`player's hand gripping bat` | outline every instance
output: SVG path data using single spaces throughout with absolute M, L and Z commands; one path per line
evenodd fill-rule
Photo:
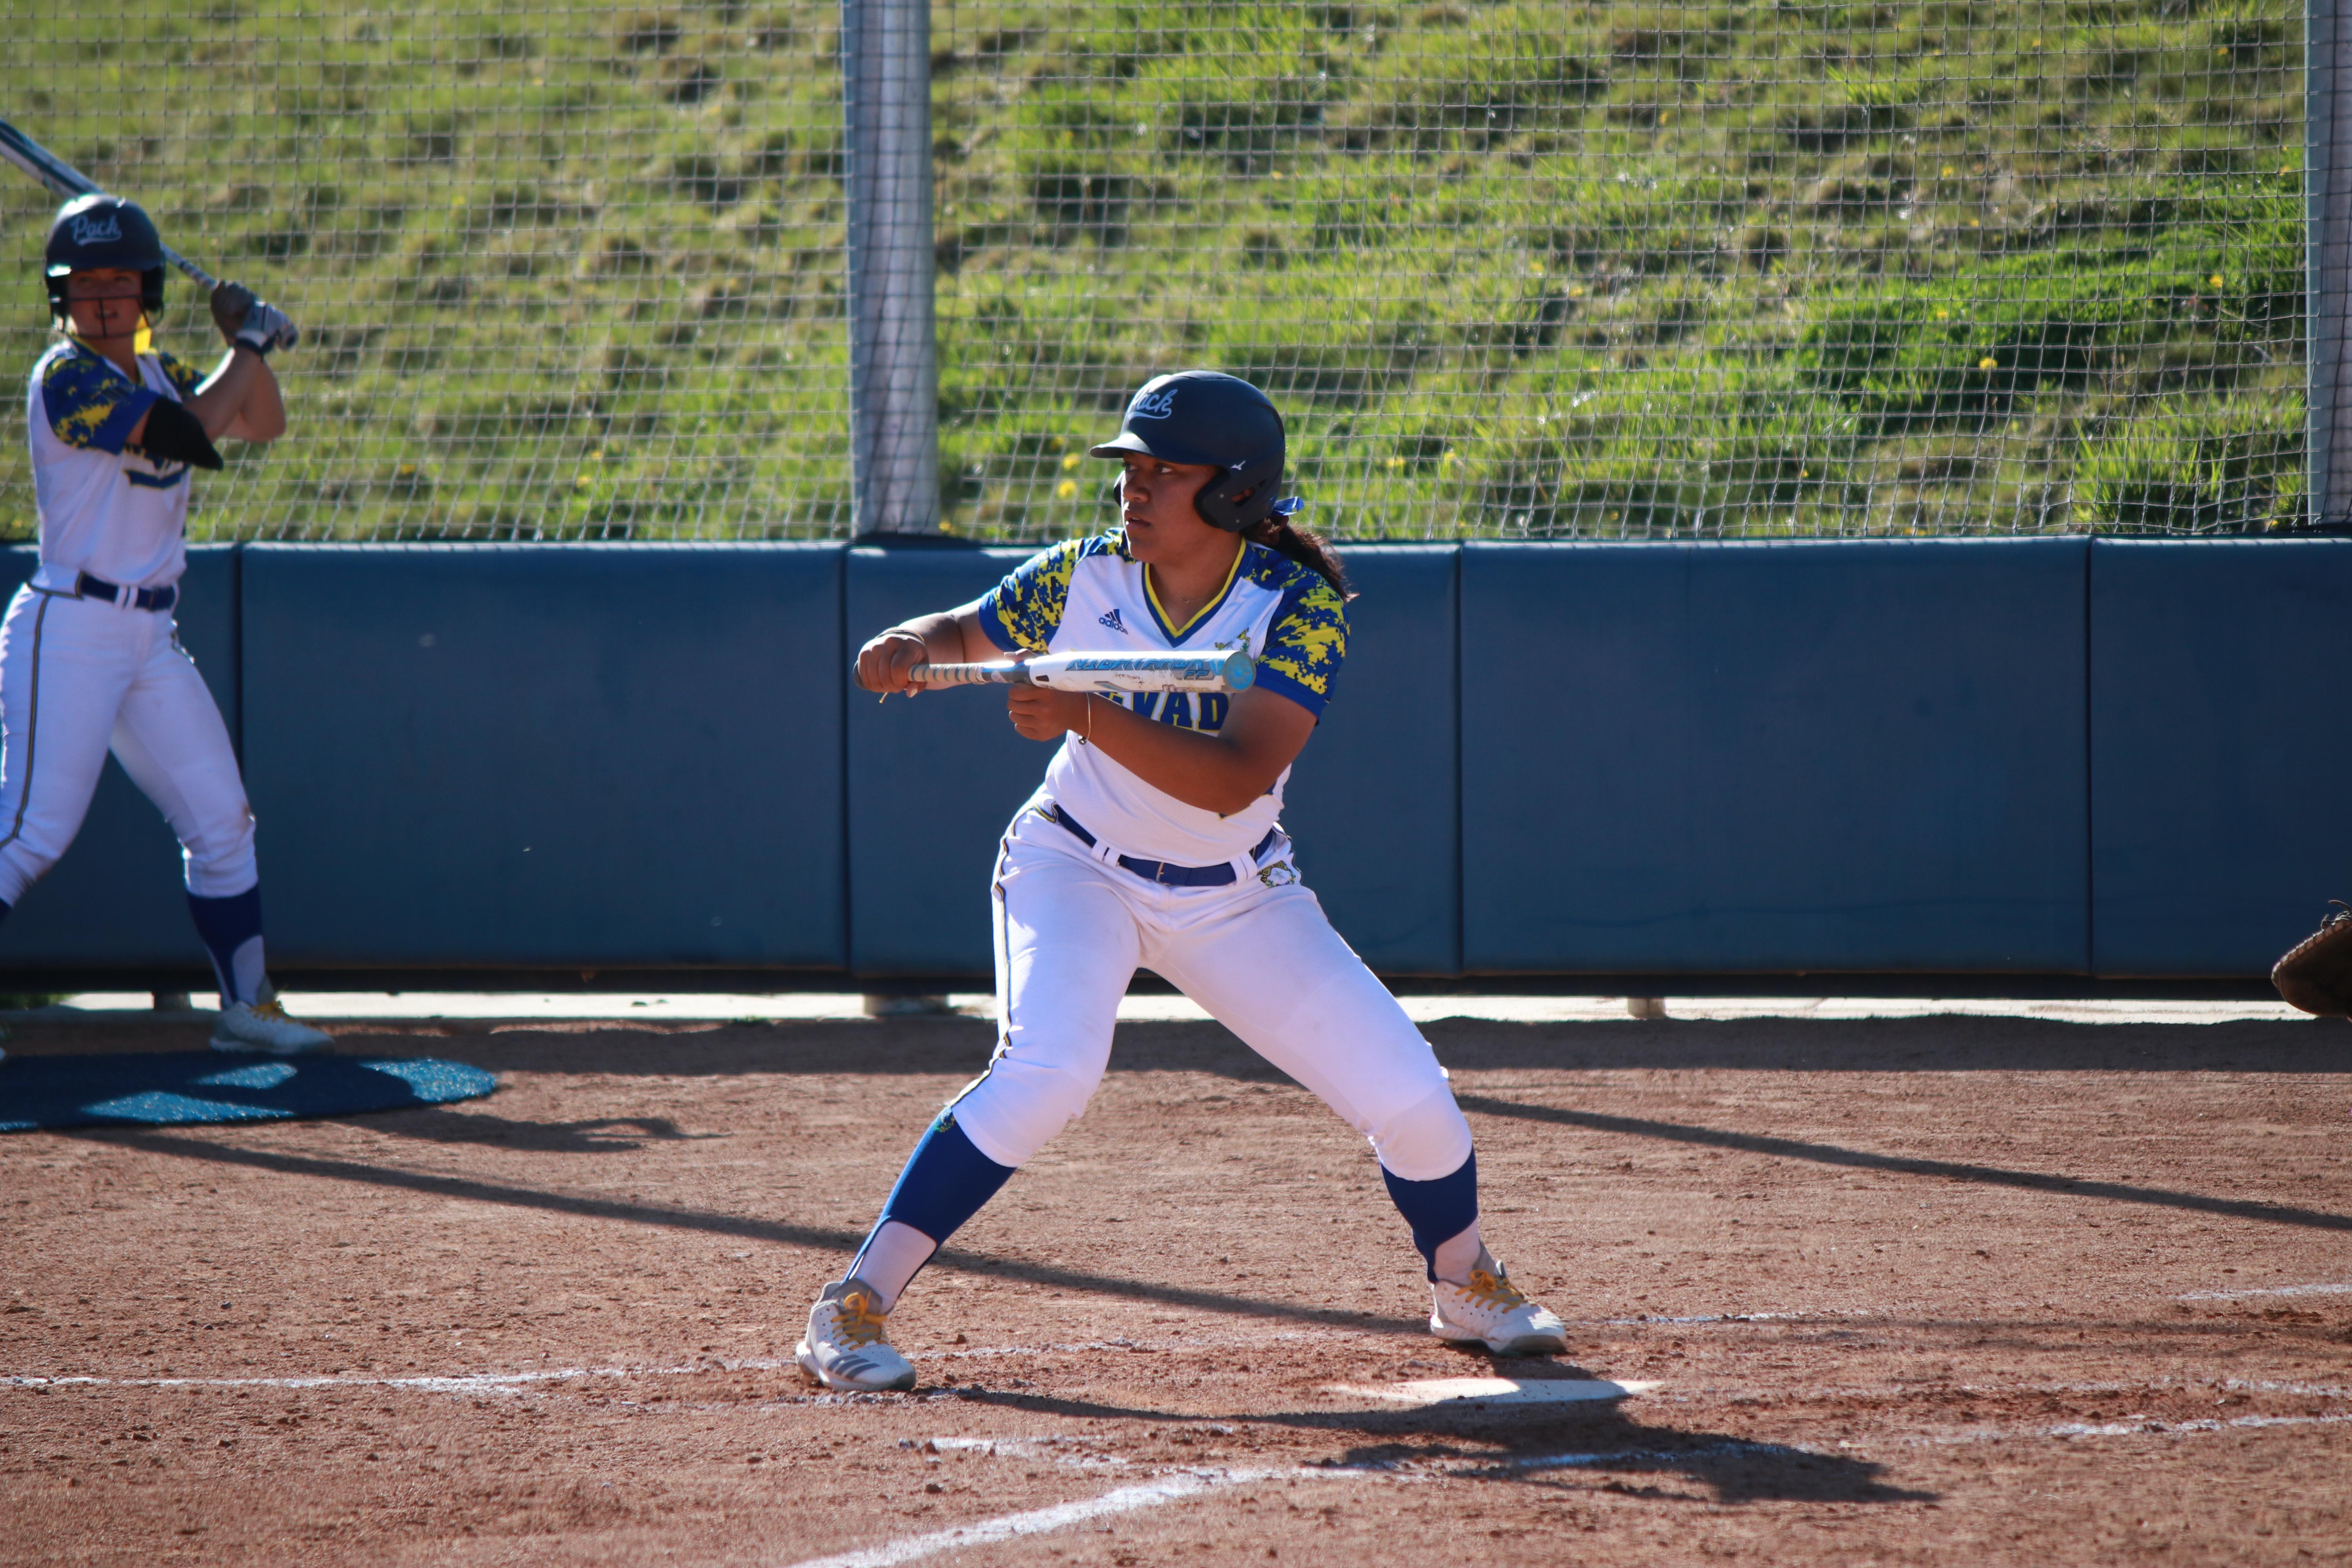
M 1232 693 L 1246 690 L 1255 681 L 1255 664 L 1246 653 L 1234 648 L 1195 653 L 1093 654 L 1048 654 L 1024 659 L 968 664 L 919 664 L 906 671 L 908 681 L 926 686 L 987 684 L 1030 685 L 1062 691 L 1094 693 L 1190 691 Z
M 0 157 L 47 187 L 55 195 L 65 200 L 103 189 L 98 184 L 58 158 L 5 120 L 0 118 Z M 205 289 L 208 295 L 219 287 L 219 281 L 203 268 L 166 245 L 162 249 L 166 261 Z M 299 331 L 290 321 L 286 321 L 279 336 L 284 346 L 292 347 L 299 340 Z

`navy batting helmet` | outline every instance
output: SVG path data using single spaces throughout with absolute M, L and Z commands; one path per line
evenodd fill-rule
M 89 193 L 68 201 L 58 211 L 49 229 L 45 247 L 45 272 L 53 316 L 65 319 L 67 279 L 74 272 L 117 268 L 142 274 L 142 307 L 151 319 L 159 314 L 163 305 L 165 265 L 159 232 L 143 210 L 127 199 L 102 193 Z
M 1294 498 L 1277 498 L 1286 458 L 1285 426 L 1281 416 L 1264 393 L 1244 379 L 1213 371 L 1188 371 L 1155 377 L 1130 399 L 1118 437 L 1089 449 L 1092 458 L 1119 458 L 1133 452 L 1176 463 L 1211 466 L 1223 470 L 1195 496 L 1195 510 L 1213 526 L 1241 533 L 1273 514 L 1288 515 L 1302 504 Z

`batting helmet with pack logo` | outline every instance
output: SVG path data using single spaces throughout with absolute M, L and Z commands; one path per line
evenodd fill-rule
M 49 228 L 45 247 L 44 268 L 53 319 L 66 320 L 67 279 L 73 273 L 107 269 L 134 270 L 142 275 L 142 309 L 152 321 L 162 310 L 166 264 L 160 235 L 151 219 L 135 203 L 115 195 L 95 192 L 72 198 L 59 209 Z
M 1242 532 L 1274 515 L 1289 516 L 1304 504 L 1296 498 L 1277 497 L 1286 461 L 1286 426 L 1278 411 L 1264 392 L 1242 378 L 1213 371 L 1188 371 L 1157 376 L 1129 400 L 1118 437 L 1089 449 L 1091 457 L 1117 458 L 1134 452 L 1174 463 L 1212 466 L 1222 471 L 1195 496 L 1194 509 L 1206 522 L 1228 531 Z

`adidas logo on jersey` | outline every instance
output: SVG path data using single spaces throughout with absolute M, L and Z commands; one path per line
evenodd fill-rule
M 1097 617 L 1098 623 L 1110 629 L 1124 634 L 1129 630 L 1124 626 L 1118 608 L 1115 607 Z

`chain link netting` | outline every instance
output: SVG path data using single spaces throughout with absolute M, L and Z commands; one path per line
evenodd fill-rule
M 92 178 L 147 205 L 173 247 L 279 304 L 303 327 L 303 343 L 279 357 L 292 433 L 266 451 L 226 445 L 230 471 L 196 483 L 193 535 L 291 539 L 834 537 L 848 528 L 841 116 L 834 7 L 812 5 L 667 8 L 417 0 L 399 7 L 257 0 L 39 2 L 11 7 L 0 114 Z M 55 198 L 0 168 L 8 268 L 0 359 L 22 375 L 46 338 L 39 245 Z M 158 343 L 207 365 L 222 348 L 195 286 L 173 274 Z M 17 405 L 0 460 L 0 519 L 22 535 L 34 521 Z
M 2304 520 L 2303 17 L 2283 0 L 2027 0 L 1860 4 L 939 3 L 931 14 L 943 520 L 958 534 L 1033 541 L 1100 526 L 1105 471 L 1079 456 L 1150 374 L 1206 364 L 1256 378 L 1286 408 L 1306 518 L 1343 537 L 1682 537 L 2277 530 Z M 154 212 L 173 244 L 288 307 L 308 335 L 283 361 L 296 432 L 200 485 L 194 531 L 215 538 L 839 537 L 850 526 L 837 8 L 816 4 L 559 8 L 420 0 L 400 10 L 92 0 L 11 11 L 0 114 Z M 44 340 L 37 258 L 49 198 L 19 180 L 0 191 L 9 274 L 0 361 L 27 366 Z M 33 504 L 19 431 L 0 453 L 0 523 L 28 533 Z M 162 337 L 193 357 L 210 328 L 177 279 Z

